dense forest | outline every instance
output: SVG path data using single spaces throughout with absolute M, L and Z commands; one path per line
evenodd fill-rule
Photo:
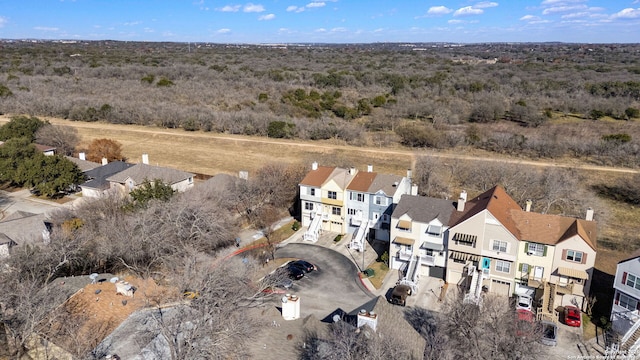
M 355 145 L 429 147 L 443 149 L 467 147 L 534 158 L 578 157 L 593 163 L 637 167 L 640 163 L 640 131 L 637 124 L 640 115 L 640 44 L 565 44 L 561 43 L 479 44 L 363 44 L 341 45 L 311 44 L 285 45 L 239 45 L 97 41 L 93 42 L 67 41 L 5 41 L 0 44 L 0 113 L 56 117 L 80 121 L 103 121 L 229 133 L 303 139 L 334 139 Z

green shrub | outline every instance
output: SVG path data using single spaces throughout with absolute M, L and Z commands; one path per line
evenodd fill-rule
M 258 96 L 258 101 L 261 102 L 266 102 L 268 99 L 268 94 L 264 93 L 260 93 Z
M 149 84 L 152 84 L 154 82 L 155 78 L 155 76 L 151 74 L 150 74 L 141 78 L 141 82 L 145 82 Z
M 619 143 L 620 144 L 630 142 L 632 138 L 629 134 L 625 133 L 620 133 L 616 134 L 613 134 L 603 135 L 602 138 L 605 142 L 615 143 Z
M 173 86 L 174 84 L 172 81 L 164 77 L 162 77 L 157 83 L 156 85 L 160 87 L 166 87 Z
M 2 84 L 0 84 L 0 97 L 7 98 L 5 97 L 12 96 L 13 94 L 9 88 Z
M 380 261 L 382 261 L 387 267 L 389 263 L 389 255 L 388 251 L 385 251 L 380 257 Z
M 292 230 L 294 231 L 298 231 L 301 227 L 301 226 L 300 222 L 296 220 L 292 225 Z
M 333 239 L 334 243 L 337 243 L 341 241 L 343 236 L 342 234 L 338 234 L 334 239 L 334 241 Z
M 272 138 L 293 138 L 294 136 L 295 124 L 282 121 L 273 121 L 269 123 L 267 130 L 268 136 Z

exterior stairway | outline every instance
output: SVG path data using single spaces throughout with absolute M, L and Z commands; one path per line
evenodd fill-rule
M 544 290 L 542 297 L 542 305 L 539 310 L 537 314 L 537 321 L 545 320 L 555 322 L 558 320 L 555 314 L 554 298 L 555 298 L 556 285 L 545 281 L 544 280 L 543 285 Z

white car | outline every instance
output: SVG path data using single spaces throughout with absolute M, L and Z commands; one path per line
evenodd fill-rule
M 532 309 L 532 305 L 533 301 L 531 297 L 527 295 L 519 295 L 517 298 L 516 309 L 522 309 L 530 311 L 534 311 Z

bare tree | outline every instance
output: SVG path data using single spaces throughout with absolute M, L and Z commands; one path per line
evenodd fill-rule
M 75 149 L 79 142 L 79 138 L 77 130 L 78 129 L 68 126 L 46 124 L 39 128 L 36 133 L 36 142 L 42 144 L 56 147 L 56 152 L 62 155 L 73 156 Z

